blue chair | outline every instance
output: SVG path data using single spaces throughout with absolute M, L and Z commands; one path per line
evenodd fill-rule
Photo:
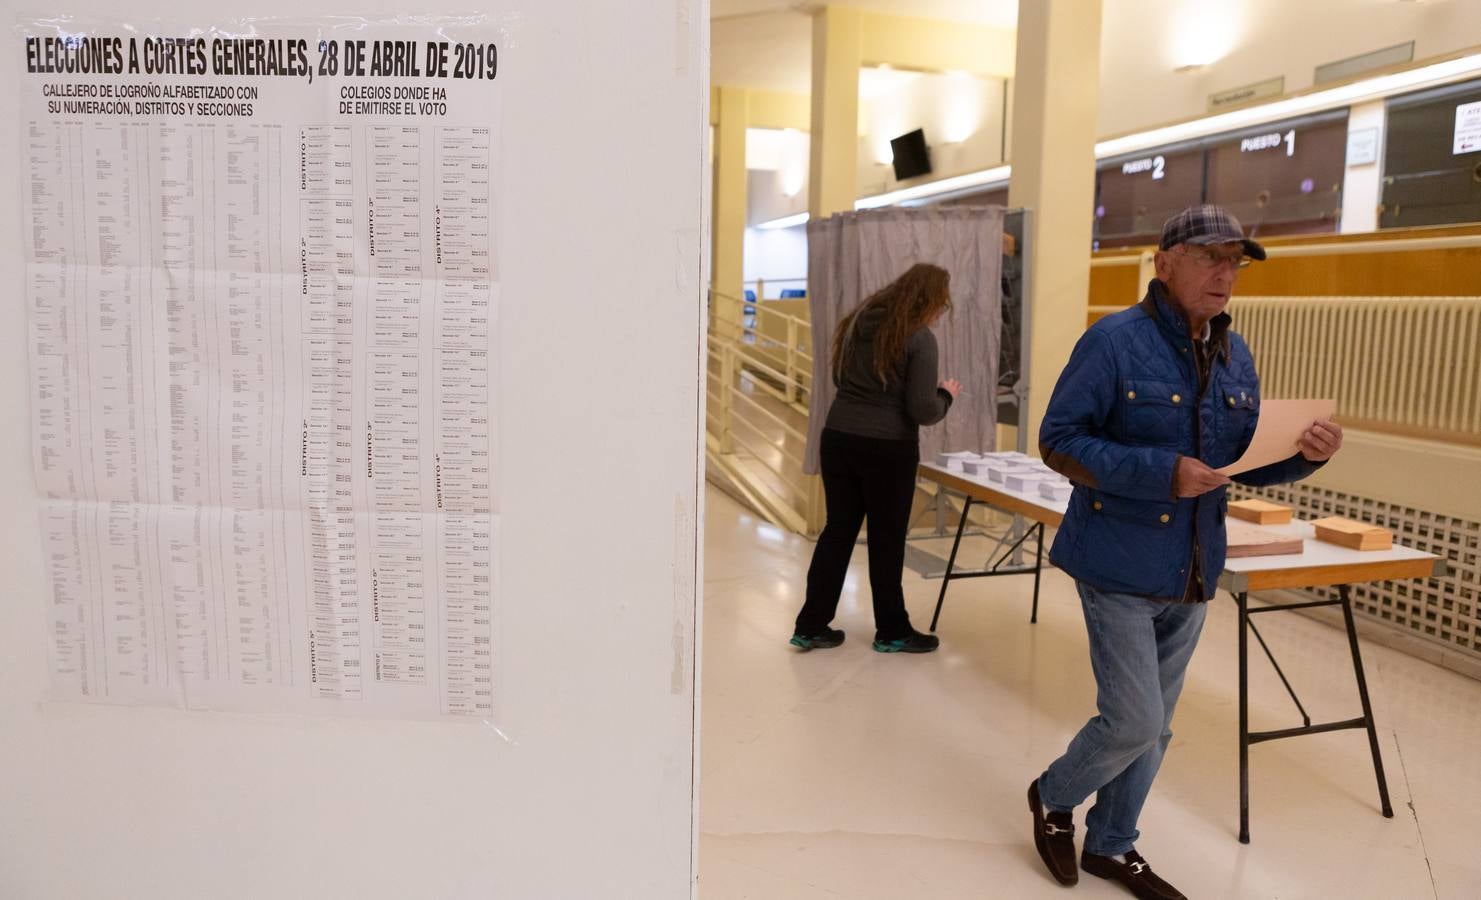
M 791 299 L 804 298 L 806 295 L 806 289 L 783 289 L 780 293 L 780 299 Z

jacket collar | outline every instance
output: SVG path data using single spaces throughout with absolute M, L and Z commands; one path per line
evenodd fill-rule
M 1138 305 L 1144 313 L 1155 321 L 1167 336 L 1180 344 L 1192 338 L 1187 320 L 1173 307 L 1164 282 L 1154 278 L 1149 282 L 1147 293 Z M 1222 312 L 1208 322 L 1209 340 L 1226 366 L 1231 358 L 1229 330 L 1232 319 L 1228 312 Z

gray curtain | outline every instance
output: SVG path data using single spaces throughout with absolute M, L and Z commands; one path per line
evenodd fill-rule
M 804 472 L 819 473 L 818 441 L 835 392 L 831 376 L 831 345 L 835 323 L 869 296 L 920 262 L 936 264 L 950 272 L 953 309 L 933 330 L 940 348 L 940 379 L 957 378 L 964 387 L 944 422 L 921 430 L 921 459 L 932 460 L 938 452 L 959 450 L 990 451 L 995 445 L 1001 306 L 1002 207 L 894 207 L 837 214 L 808 224 L 808 287 L 813 342 L 813 382 Z

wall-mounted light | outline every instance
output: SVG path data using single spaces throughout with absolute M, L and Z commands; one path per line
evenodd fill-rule
M 1207 66 L 1223 58 L 1233 49 L 1242 30 L 1238 8 L 1234 5 L 1209 3 L 1202 0 L 1186 0 L 1171 14 L 1169 36 L 1172 61 L 1176 71 Z
M 988 100 L 985 82 L 966 72 L 950 71 L 937 79 L 941 106 L 937 131 L 943 143 L 951 144 L 965 141 L 978 131 L 981 126 L 984 113 Z
M 870 155 L 877 165 L 888 166 L 893 163 L 893 154 L 889 144 L 890 139 L 916 125 L 911 120 L 910 110 L 912 105 L 903 93 L 904 88 L 912 82 L 923 77 L 922 73 L 895 69 L 887 65 L 861 68 L 859 75 L 859 91 L 862 108 L 867 106 L 867 115 Z

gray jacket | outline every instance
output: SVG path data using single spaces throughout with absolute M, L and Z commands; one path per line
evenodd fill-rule
M 855 435 L 892 440 L 917 440 L 919 427 L 932 425 L 944 418 L 951 405 L 951 394 L 938 387 L 938 345 L 929 327 L 922 327 L 909 337 L 904 356 L 883 384 L 874 369 L 874 337 L 884 316 L 882 307 L 862 312 L 855 323 L 852 339 L 845 342 L 843 364 L 834 378 L 837 391 L 824 424 L 827 428 Z

